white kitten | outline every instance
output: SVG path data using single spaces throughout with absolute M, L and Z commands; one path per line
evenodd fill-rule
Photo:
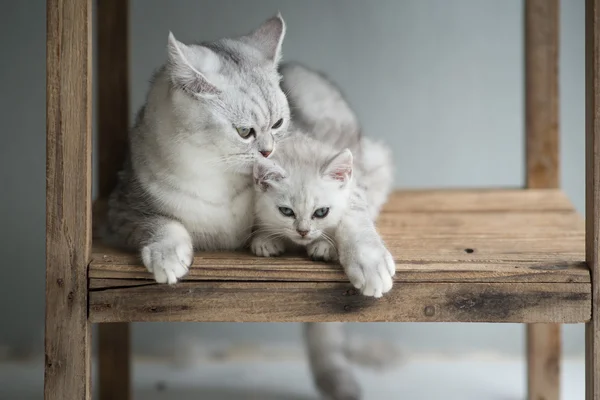
M 352 153 L 347 149 L 337 152 L 326 145 L 296 131 L 289 138 L 282 142 L 272 158 L 257 160 L 254 167 L 254 176 L 256 192 L 255 209 L 255 219 L 256 231 L 251 243 L 251 249 L 255 254 L 266 257 L 278 255 L 291 247 L 305 247 L 312 259 L 339 260 L 352 284 L 366 296 L 380 297 L 391 289 L 395 267 L 394 260 L 375 229 L 365 191 L 357 182 L 361 180 L 361 171 L 354 170 Z

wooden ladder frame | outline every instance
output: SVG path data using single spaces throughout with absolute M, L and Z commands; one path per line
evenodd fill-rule
M 48 400 L 91 399 L 91 324 L 88 317 L 88 267 L 91 251 L 92 217 L 92 0 L 47 0 L 47 207 L 45 373 L 44 399 Z M 556 188 L 559 184 L 558 79 L 559 0 L 525 0 L 527 188 Z M 128 2 L 124 0 L 99 0 L 97 9 L 98 37 L 98 101 L 99 195 L 106 196 L 113 189 L 126 150 L 129 113 L 128 78 Z M 600 0 L 586 0 L 586 258 L 592 277 L 592 318 L 586 325 L 586 400 L 600 400 L 600 319 L 598 310 L 600 291 L 599 239 L 600 213 Z M 559 398 L 560 325 L 527 325 L 528 363 L 528 399 L 533 400 L 553 400 Z M 130 381 L 129 323 L 100 324 L 99 336 L 100 399 L 105 400 L 125 400 L 130 398 Z

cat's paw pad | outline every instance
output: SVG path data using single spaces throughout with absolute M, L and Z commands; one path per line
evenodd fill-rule
M 383 244 L 374 246 L 372 245 L 365 245 L 360 247 L 342 264 L 350 280 L 354 287 L 360 290 L 363 295 L 379 298 L 393 287 L 393 280 L 392 278 L 395 274 L 395 263 L 392 256 Z
M 280 255 L 285 251 L 285 247 L 283 242 L 279 240 L 275 240 L 269 239 L 261 236 L 257 236 L 252 239 L 250 246 L 252 253 L 258 256 L 263 257 L 272 257 Z
M 320 371 L 315 375 L 316 385 L 325 398 L 332 400 L 360 400 L 362 396 L 361 388 L 358 384 L 356 379 L 350 370 L 346 369 L 332 369 L 334 370 Z
M 307 252 L 309 256 L 312 260 L 319 261 L 336 261 L 338 258 L 337 251 L 333 245 L 327 241 L 322 240 L 311 243 L 307 247 Z
M 142 260 L 149 272 L 153 273 L 156 282 L 172 284 L 176 283 L 178 279 L 186 275 L 193 261 L 193 247 L 191 242 L 181 241 L 173 241 L 165 240 L 148 244 L 142 248 L 141 252 Z

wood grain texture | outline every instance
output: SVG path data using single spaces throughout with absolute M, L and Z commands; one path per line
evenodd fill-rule
M 91 382 L 90 363 L 90 325 L 87 319 L 87 277 L 86 268 L 90 258 L 91 238 L 91 75 L 91 22 L 92 6 L 90 0 L 47 0 L 47 129 L 46 214 L 46 312 L 45 335 L 45 375 L 44 396 L 45 400 L 89 399 Z
M 528 399 L 533 400 L 559 400 L 560 394 L 560 372 L 561 350 L 561 326 L 557 324 L 529 324 L 527 327 L 527 335 L 526 340 L 527 349 L 528 385 Z
M 558 67 L 559 45 L 559 0 L 525 0 L 525 23 L 526 127 L 526 147 L 527 167 L 526 184 L 528 188 L 557 188 L 559 184 L 560 169 L 559 164 L 559 84 Z M 560 381 L 558 373 L 560 358 L 560 326 L 538 324 L 534 326 L 527 326 L 528 400 L 558 400 L 560 389 Z
M 559 184 L 559 116 L 558 108 L 559 94 L 558 84 L 559 4 L 559 0 L 525 0 L 525 65 L 526 91 L 525 95 L 526 115 L 526 130 L 527 188 L 557 188 Z
M 116 185 L 118 171 L 122 169 L 128 147 L 129 109 L 129 8 L 127 0 L 100 0 L 97 5 L 97 38 L 98 96 L 97 100 L 98 108 L 98 192 L 100 197 L 108 197 Z
M 398 321 L 407 322 L 549 322 L 574 323 L 590 320 L 590 283 L 407 283 L 398 285 L 381 299 L 368 298 L 359 294 L 347 283 L 309 282 L 184 282 L 173 285 L 150 284 L 129 286 L 124 279 L 122 286 L 115 287 L 110 279 L 108 286 L 103 288 L 99 282 L 90 293 L 90 319 L 95 322 L 150 321 L 306 322 L 323 322 L 327 321 L 370 322 Z
M 382 213 L 407 212 L 417 213 L 422 212 L 467 212 L 471 213 L 497 211 L 521 212 L 526 211 L 564 211 L 571 212 L 573 207 L 567 196 L 561 191 L 554 189 L 544 189 L 523 191 L 520 187 L 519 189 L 446 189 L 424 190 L 403 190 L 391 194 L 389 200 L 383 208 Z
M 108 197 L 116 184 L 117 172 L 122 168 L 128 146 L 129 106 L 129 0 L 102 0 L 97 3 L 96 17 L 97 25 L 98 109 L 98 184 L 99 196 Z M 99 358 L 98 363 L 99 396 L 101 400 L 127 400 L 131 397 L 130 376 L 130 329 L 128 323 L 115 323 L 111 324 L 101 324 L 98 329 Z
M 584 241 L 583 222 L 561 192 L 528 190 L 512 191 L 453 191 L 445 204 L 442 200 L 444 191 L 395 192 L 378 222 L 378 227 L 396 260 L 398 269 L 396 282 L 591 282 L 584 260 Z M 197 253 L 186 281 L 194 280 L 346 282 L 347 278 L 338 265 L 314 262 L 301 255 L 267 259 L 256 257 L 246 252 L 232 253 Z M 104 278 L 153 280 L 151 276 L 142 265 L 137 254 L 119 251 L 95 242 L 89 274 L 93 278 Z M 473 207 L 477 212 L 467 212 L 465 207 Z M 504 199 L 504 203 L 497 203 L 499 197 Z M 534 204 L 541 204 L 535 211 Z
M 98 377 L 99 385 L 99 400 L 127 400 L 131 398 L 130 376 L 131 372 L 130 356 L 131 352 L 130 347 L 130 328 L 129 323 L 105 323 L 98 325 L 98 359 L 99 373 Z
M 586 259 L 592 275 L 592 319 L 586 326 L 586 400 L 600 400 L 600 262 L 599 257 L 600 235 L 600 0 L 586 0 Z

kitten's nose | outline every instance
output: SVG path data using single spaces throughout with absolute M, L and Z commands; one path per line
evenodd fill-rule
M 273 152 L 270 150 L 261 150 L 259 151 L 261 155 L 262 155 L 266 158 Z
M 305 237 L 308 233 L 310 231 L 306 230 L 297 230 L 297 232 L 301 235 L 299 236 Z

